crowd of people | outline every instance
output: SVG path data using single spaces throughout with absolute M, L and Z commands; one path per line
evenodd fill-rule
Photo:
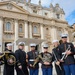
M 18 47 L 17 51 L 16 49 L 15 52 L 12 52 L 12 44 L 10 43 L 7 44 L 7 49 L 5 51 L 4 55 L 2 55 L 4 54 L 0 55 L 1 56 L 3 57 L 0 57 L 0 63 L 1 65 L 4 64 L 4 68 L 3 75 L 14 75 L 14 69 L 16 70 L 16 74 L 19 75 L 38 75 L 39 71 L 39 63 L 41 63 L 41 65 L 42 75 L 53 75 L 52 73 L 53 67 L 52 63 L 54 62 L 57 75 L 75 75 L 75 61 L 74 56 L 75 52 L 74 45 L 72 43 L 68 42 L 67 41 L 67 37 L 69 37 L 65 34 L 62 34 L 61 38 L 62 42 L 58 43 L 60 42 L 57 40 L 53 40 L 53 43 L 52 41 L 54 48 L 53 47 L 52 52 L 51 54 L 48 50 L 49 46 L 48 44 L 44 44 L 43 47 L 43 52 L 39 53 L 37 49 L 36 51 L 36 45 L 35 43 L 31 43 L 30 46 L 30 51 L 26 53 L 24 50 L 25 43 L 23 42 L 19 42 Z

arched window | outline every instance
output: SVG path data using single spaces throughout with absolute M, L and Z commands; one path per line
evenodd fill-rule
M 37 34 L 38 33 L 38 29 L 35 25 L 33 28 L 33 33 Z
M 11 31 L 11 23 L 9 22 L 7 22 L 5 26 L 6 31 Z
M 21 23 L 19 26 L 19 32 L 22 33 L 23 31 L 23 27 Z

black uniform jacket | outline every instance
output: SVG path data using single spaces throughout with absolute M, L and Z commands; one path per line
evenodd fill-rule
M 22 67 L 25 66 L 24 68 L 27 69 L 27 65 L 26 58 L 26 54 L 23 50 L 19 49 L 15 51 L 16 61 L 17 61 L 16 68 L 19 68 L 17 67 L 21 65 Z
M 74 45 L 71 43 L 65 42 L 67 43 L 62 43 L 59 47 L 59 49 L 61 57 L 64 55 L 62 53 L 66 51 L 69 46 L 70 46 L 70 50 L 72 53 L 71 54 L 67 56 L 68 57 L 64 59 L 64 63 L 62 64 L 68 64 L 66 65 L 70 64 L 74 64 L 75 63 L 74 56 L 75 50 L 74 49 Z

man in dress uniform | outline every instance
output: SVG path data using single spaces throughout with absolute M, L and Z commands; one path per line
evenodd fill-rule
M 12 51 L 12 45 L 13 44 L 9 43 L 7 45 L 7 49 L 8 53 L 7 51 L 7 57 L 5 54 L 4 59 L 4 70 L 3 75 L 14 75 L 14 63 L 13 65 L 9 65 L 12 64 L 14 61 L 11 59 L 9 59 L 9 55 L 13 55 L 15 58 L 15 55 Z
M 18 48 L 19 46 L 19 49 L 15 51 L 16 61 L 17 59 L 16 69 L 17 75 L 28 75 L 28 72 L 26 59 L 26 52 L 24 50 L 25 43 L 23 42 L 19 42 L 18 46 L 19 44 Z
M 57 73 L 57 75 L 65 75 L 65 73 L 61 62 L 60 61 L 61 57 L 59 51 L 59 44 L 58 40 L 53 40 L 53 43 L 54 47 L 52 51 L 55 64 L 55 68 Z
M 61 61 L 63 61 L 63 66 L 65 71 L 65 75 L 75 75 L 75 66 L 74 53 L 74 47 L 72 43 L 67 42 L 67 34 L 62 34 L 61 37 L 63 42 L 59 47 L 60 54 L 62 57 Z
M 36 49 L 35 51 L 36 45 L 35 43 L 31 43 L 30 46 L 30 50 L 32 50 L 27 53 L 28 57 L 28 64 L 30 72 L 30 75 L 38 75 L 38 70 L 39 66 L 38 62 L 34 67 L 33 65 L 35 61 L 35 60 L 37 57 L 39 53 Z
M 42 67 L 41 65 L 43 75 L 52 75 L 52 54 L 48 52 L 48 44 L 44 44 L 43 47 L 43 51 L 45 51 L 41 53 L 41 57 L 43 57 L 39 60 L 41 60 Z

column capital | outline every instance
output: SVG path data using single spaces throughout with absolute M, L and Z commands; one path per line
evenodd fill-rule
M 24 20 L 25 23 L 29 21 Z
M 18 19 L 14 19 L 14 21 L 18 21 Z
M 53 25 L 54 26 L 49 26 L 52 28 L 57 28 L 57 27 Z
M 29 25 L 33 24 L 31 23 L 33 22 L 29 22 Z

